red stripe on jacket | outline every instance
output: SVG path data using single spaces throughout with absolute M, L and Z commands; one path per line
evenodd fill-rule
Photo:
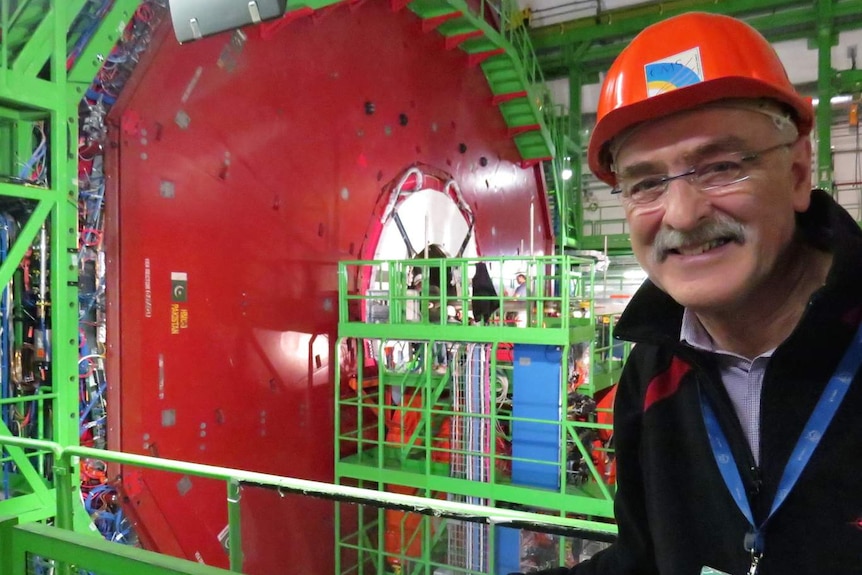
M 689 364 L 676 357 L 674 357 L 670 366 L 667 370 L 657 375 L 649 382 L 645 396 L 643 411 L 645 412 L 656 402 L 666 398 L 674 394 L 678 389 L 682 379 L 692 368 Z

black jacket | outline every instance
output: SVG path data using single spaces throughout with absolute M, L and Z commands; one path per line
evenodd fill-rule
M 816 291 L 794 332 L 776 349 L 765 372 L 761 400 L 761 462 L 757 469 L 712 355 L 683 345 L 679 341 L 683 308 L 648 281 L 636 293 L 617 326 L 617 336 L 637 343 L 623 372 L 615 406 L 615 438 L 618 466 L 618 489 L 614 508 L 619 530 L 618 542 L 572 570 L 572 574 L 631 575 L 635 574 L 698 575 L 704 565 L 735 575 L 746 574 L 751 560 L 742 543 L 749 528 L 718 471 L 703 423 L 699 394 L 704 393 L 715 410 L 735 458 L 757 523 L 766 517 L 789 456 L 822 391 L 862 320 L 862 233 L 851 217 L 824 192 L 814 191 L 811 208 L 798 219 L 810 240 L 833 252 L 833 265 L 824 287 Z M 862 373 L 857 373 L 840 407 L 796 485 L 765 530 L 765 552 L 758 575 L 862 575 Z M 569 570 L 560 568 L 551 572 L 562 574 Z

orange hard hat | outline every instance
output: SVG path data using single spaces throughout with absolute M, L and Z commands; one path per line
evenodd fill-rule
M 801 135 L 809 134 L 813 120 L 813 111 L 810 101 L 797 93 L 775 51 L 765 38 L 748 24 L 728 16 L 698 12 L 692 12 L 676 16 L 650 26 L 637 35 L 612 64 L 603 83 L 599 99 L 596 124 L 589 143 L 588 159 L 590 168 L 600 179 L 613 186 L 617 182 L 611 170 L 611 157 L 608 147 L 613 138 L 637 124 L 720 100 L 735 98 L 755 99 L 764 98 L 776 101 L 788 107 Z

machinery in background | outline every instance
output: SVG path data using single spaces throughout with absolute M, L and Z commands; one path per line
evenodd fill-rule
M 557 212 L 546 213 L 552 164 L 542 121 L 531 107 L 550 109 L 536 77 L 514 78 L 506 53 L 466 11 L 448 12 L 452 3 L 301 5 L 280 21 L 211 38 L 182 52 L 161 43 L 157 15 L 165 0 L 146 2 L 121 20 L 112 15 L 123 0 L 80 0 L 80 14 L 61 48 L 65 62 L 40 64 L 21 39 L 45 40 L 35 33 L 42 15 L 50 23 L 66 0 L 7 0 L 4 4 L 3 63 L 12 79 L 24 68 L 40 90 L 0 120 L 0 136 L 9 152 L 0 159 L 6 194 L 0 203 L 0 414 L 9 433 L 329 480 L 332 379 L 342 366 L 329 361 L 335 338 L 335 262 L 368 254 L 388 187 L 383 183 L 418 166 L 443 175 L 443 188 L 469 229 L 463 242 L 441 242 L 447 263 L 411 261 L 410 268 L 358 283 L 352 292 L 375 301 L 372 312 L 346 322 L 367 324 L 336 347 L 351 349 L 358 363 L 336 439 L 343 482 L 579 516 L 602 533 L 609 532 L 606 493 L 614 492 L 609 407 L 614 387 L 606 386 L 625 351 L 610 346 L 615 314 L 599 310 L 599 299 L 562 288 L 562 273 L 481 258 L 450 274 L 459 256 L 546 252 L 572 225 L 558 185 Z M 425 519 L 394 510 L 340 517 L 358 523 L 357 538 L 338 541 L 340 567 L 413 570 L 444 562 L 461 570 L 519 569 L 573 562 L 597 542 L 583 544 L 532 532 L 495 534 L 479 525 Z M 150 546 L 212 564 L 225 561 L 227 542 L 206 481 L 166 480 L 125 469 L 123 497 L 144 516 Z M 247 572 L 273 572 L 288 554 L 299 570 L 329 572 L 330 504 L 284 504 L 275 497 L 245 493 Z M 78 226 L 62 205 L 75 195 L 64 174 L 66 94 L 44 94 L 65 67 L 72 92 L 93 77 L 72 73 L 89 60 L 105 62 L 80 108 Z M 109 540 L 130 540 L 126 513 L 118 505 L 117 476 L 96 459 L 81 463 L 85 507 Z M 2 453 L 3 503 L 19 503 L 30 520 L 35 499 L 51 500 L 32 486 L 51 484 L 51 454 L 9 449 Z M 106 20 L 111 30 L 125 31 L 120 49 L 97 54 L 86 42 Z M 523 269 L 530 285 L 551 284 L 512 298 L 511 274 Z M 403 313 L 410 330 L 366 331 Z M 284 528 L 312 515 L 318 520 L 301 533 L 284 538 Z M 105 335 L 110 308 L 117 328 L 122 293 L 124 330 Z M 408 257 L 424 251 L 408 247 L 438 244 L 406 233 Z M 438 277 L 458 277 L 457 289 L 432 291 Z M 141 58 L 154 66 L 141 66 L 122 100 L 119 93 Z M 850 178 L 851 197 L 858 209 L 858 178 Z M 530 406 L 531 386 L 541 388 L 541 402 Z M 121 365 L 109 369 L 105 345 Z M 80 285 L 79 302 L 64 296 Z M 569 292 L 569 308 L 554 299 Z M 57 421 L 73 421 L 71 436 Z M 56 381 L 71 382 L 70 395 Z
M 29 246 L 9 282 L 0 293 L 0 379 L 2 424 L 12 435 L 29 438 L 50 437 L 52 432 L 53 395 L 51 380 L 52 352 L 50 343 L 52 322 L 49 272 L 48 225 L 42 225 L 33 244 Z M 28 472 L 28 464 L 33 466 L 43 478 L 50 479 L 51 458 L 46 454 L 36 454 L 25 463 L 10 457 L 3 458 L 2 471 L 2 499 L 8 499 L 18 494 L 25 484 L 22 475 Z M 3 212 L 0 216 L 0 261 L 5 263 L 22 227 L 32 215 L 33 206 L 3 197 Z M 38 144 L 30 161 L 21 170 L 18 177 L 34 186 L 44 185 L 47 174 L 44 164 L 45 140 L 41 125 L 36 130 Z
M 79 247 L 78 252 L 80 312 L 79 317 L 79 349 L 80 445 L 107 448 L 108 436 L 108 416 L 106 360 L 107 333 L 106 300 L 105 207 L 113 198 L 106 198 L 105 148 L 108 144 L 108 115 L 131 77 L 143 53 L 147 50 L 156 27 L 167 14 L 166 0 L 145 0 L 137 8 L 79 105 L 78 176 Z M 125 514 L 117 477 L 103 461 L 86 459 L 81 462 L 81 490 L 84 507 L 99 532 L 110 541 L 138 545 L 139 541 L 130 517 Z M 109 5 L 104 2 L 89 12 L 81 12 L 73 26 L 82 33 L 71 49 L 68 67 L 73 66 L 75 59 L 88 41 L 88 32 L 98 25 Z
M 119 48 L 101 54 L 104 63 L 79 106 L 77 224 L 68 226 L 78 245 L 59 251 L 51 217 L 40 230 L 28 223 L 39 215 L 38 201 L 8 202 L 8 252 L 29 226 L 33 240 L 10 289 L 7 334 L 13 334 L 7 357 L 21 349 L 21 377 L 10 375 L 3 405 L 16 434 L 100 447 L 107 442 L 134 452 L 222 462 L 257 469 L 266 466 L 286 474 L 328 475 L 311 456 L 331 437 L 329 338 L 335 334 L 335 261 L 369 247 L 367 219 L 346 217 L 361 212 L 377 219 L 384 178 L 422 169 L 424 185 L 439 175 L 439 193 L 461 216 L 465 227 L 442 244 L 453 255 L 473 255 L 480 241 L 487 252 L 548 251 L 554 243 L 540 161 L 549 158 L 545 145 L 529 145 L 543 130 L 518 109 L 520 96 L 507 94 L 510 79 L 490 86 L 476 68 L 463 68 L 476 54 L 440 52 L 438 35 L 416 38 L 414 29 L 426 16 L 391 12 L 388 6 L 367 6 L 359 17 L 328 13 L 326 25 L 336 32 L 360 19 L 365 30 L 355 44 L 380 43 L 395 67 L 393 73 L 377 77 L 378 64 L 353 60 L 364 51 L 349 49 L 331 62 L 329 79 L 310 88 L 320 99 L 269 89 L 232 100 L 238 110 L 255 97 L 257 116 L 232 126 L 233 116 L 206 113 L 234 98 L 237 85 L 256 89 L 258 82 L 233 82 L 220 92 L 225 78 L 273 76 L 266 55 L 290 53 L 274 67 L 295 81 L 294 56 L 284 45 L 316 54 L 321 17 L 299 23 L 297 47 L 269 27 L 195 45 L 187 61 L 162 43 L 164 3 L 145 2 L 113 29 L 124 30 Z M 138 535 L 146 546 L 216 564 L 225 560 L 227 543 L 203 482 L 162 483 L 159 476 L 123 469 L 121 490 L 118 472 L 93 459 L 81 462 L 81 497 L 97 528 L 110 540 L 136 543 Z M 69 379 L 77 389 L 74 436 L 53 436 L 51 426 L 58 390 L 49 385 L 56 365 L 50 331 L 71 324 L 54 316 L 66 308 L 51 285 L 80 286 L 75 316 L 78 367 Z M 263 496 L 248 492 L 242 499 L 251 548 L 270 550 L 248 554 L 248 572 L 263 572 L 282 562 L 284 518 L 315 514 L 328 537 L 326 505 L 295 504 L 279 509 Z M 450 349 L 434 348 L 440 371 L 457 355 L 457 403 L 470 413 L 487 413 L 495 402 L 488 391 L 474 396 L 474 381 L 505 387 L 506 375 L 492 375 L 487 359 L 498 354 L 481 341 Z M 485 481 L 493 471 L 473 451 L 486 441 L 490 428 L 476 417 L 440 418 L 437 436 L 442 452 L 455 441 L 462 453 L 448 462 L 461 481 Z M 8 180 L 29 190 L 52 186 L 50 138 L 58 129 L 39 118 L 17 129 L 17 147 L 30 159 Z M 88 54 L 89 38 L 111 13 L 112 2 L 86 1 L 69 39 L 67 69 L 75 71 Z M 50 454 L 35 453 L 5 460 L 10 494 L 19 494 L 24 463 L 50 483 Z M 402 219 L 407 202 L 427 196 L 428 187 L 406 178 L 396 196 L 393 221 Z M 418 61 L 431 79 L 404 86 L 365 85 L 366 78 L 400 77 L 413 68 Z M 504 288 L 468 292 L 477 275 L 469 273 L 462 290 L 491 305 Z M 413 416 L 390 426 L 394 442 L 418 430 Z M 461 535 L 451 530 L 453 541 L 489 540 L 482 530 L 466 524 Z M 276 131 L 292 154 L 269 157 L 266 150 Z M 343 134 L 329 154 L 325 139 L 308 148 L 308 138 L 320 134 Z M 68 280 L 47 271 L 72 258 L 76 275 Z M 427 268 L 423 289 L 414 271 L 411 288 L 417 296 L 433 285 L 434 270 Z M 347 86 L 364 86 L 365 94 L 331 89 L 330 81 L 343 78 Z M 211 253 L 235 253 L 240 238 L 244 257 L 213 261 Z M 332 553 L 322 545 L 308 561 L 325 565 Z M 188 362 L 189 355 L 215 351 L 215 361 Z M 174 289 L 192 277 L 192 300 Z M 403 554 L 401 533 L 394 531 L 392 554 Z M 225 222 L 254 224 L 224 235 Z M 510 449 L 501 425 L 496 450 Z M 176 243 L 177 216 L 185 229 L 182 245 Z M 500 54 L 488 53 L 490 68 L 499 68 Z M 141 532 L 131 530 L 129 512 L 135 512 Z M 512 217 L 514 204 L 535 206 Z M 203 192 L 219 194 L 218 201 L 200 201 Z M 161 72 L 148 77 L 140 59 Z M 466 567 L 481 558 L 475 554 L 458 561 Z M 523 304 L 513 312 L 523 322 L 528 312 Z M 14 321 L 16 301 L 24 314 L 18 325 Z M 273 235 L 286 233 L 291 241 L 273 242 Z M 484 501 L 485 496 L 473 492 L 465 501 Z M 483 209 L 484 225 L 477 224 L 474 212 Z M 414 520 L 390 515 L 389 524 Z M 302 114 L 323 106 L 328 114 Z M 304 182 L 295 188 L 281 188 L 287 182 Z M 198 329 L 207 339 L 187 337 Z M 261 174 L 277 174 L 261 185 Z M 263 129 L 281 122 L 285 130 Z M 241 259 L 240 270 L 225 271 Z M 397 128 L 389 119 L 397 108 Z M 331 116 L 334 127 L 320 127 Z M 464 72 L 465 82 L 450 82 Z
M 315 12 L 298 6 L 280 19 L 178 46 L 168 25 L 159 27 L 130 84 L 108 115 L 109 137 L 105 160 L 108 203 L 105 238 L 113 253 L 106 280 L 109 328 L 108 392 L 112 450 L 331 482 L 334 476 L 332 400 L 339 363 L 334 361 L 338 316 L 338 261 L 373 258 L 382 242 L 398 250 L 381 258 L 412 258 L 434 243 L 450 256 L 511 253 L 528 244 L 539 254 L 553 250 L 554 240 L 542 165 L 551 158 L 534 96 L 543 90 L 534 77 L 528 80 L 530 99 L 517 88 L 522 67 L 479 15 L 461 9 L 458 21 L 440 21 L 438 8 L 423 2 L 395 6 L 386 2 L 343 3 Z M 223 485 L 194 477 L 178 481 L 158 472 L 125 467 L 121 475 L 128 513 L 136 518 L 136 533 L 145 547 L 223 567 L 229 562 Z M 287 555 L 296 571 L 332 574 L 335 559 L 334 504 L 248 489 L 241 498 L 245 573 L 280 573 Z M 451 229 L 426 221 L 424 208 L 408 214 L 411 204 L 440 208 Z M 483 35 L 462 43 L 464 25 Z
M 15 241 L 30 234 L 42 203 L 38 191 L 55 187 L 57 175 L 51 171 L 51 131 L 60 129 L 47 119 L 25 114 L 14 120 L 12 115 L 2 120 L 0 129 L 19 152 L 19 158 L 4 169 L 5 181 L 36 192 L 32 200 L 3 196 L 0 200 L 0 263 L 17 263 L 10 280 L 0 292 L 0 410 L 4 432 L 18 437 L 63 441 L 54 430 L 55 410 L 64 393 L 53 386 L 55 358 L 51 343 L 58 303 L 51 289 L 59 279 L 51 277 L 52 258 L 68 256 L 54 252 L 58 243 L 52 235 L 54 213 L 46 218 L 28 246 L 17 245 Z M 107 444 L 107 420 L 105 356 L 106 332 L 104 226 L 105 179 L 103 159 L 107 132 L 106 117 L 149 42 L 153 29 L 165 7 L 163 2 L 148 0 L 139 6 L 78 106 L 79 132 L 77 147 L 78 210 L 77 247 L 69 256 L 77 268 L 77 280 L 68 284 L 78 288 L 77 371 L 79 437 L 79 444 L 103 449 Z M 83 460 L 80 465 L 82 502 L 94 525 L 106 539 L 128 543 L 136 540 L 119 502 L 115 479 L 111 478 L 103 461 Z M 2 500 L 22 497 L 52 483 L 52 455 L 35 452 L 22 459 L 10 455 L 2 459 Z M 71 25 L 65 68 L 73 70 L 110 9 L 110 2 L 86 2 Z M 31 150 L 29 157 L 20 158 L 21 150 Z M 26 15 L 18 14 L 23 23 Z

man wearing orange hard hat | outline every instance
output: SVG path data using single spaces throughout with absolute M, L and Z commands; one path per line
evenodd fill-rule
M 648 277 L 621 317 L 615 334 L 636 344 L 621 379 L 614 408 L 618 483 L 615 510 L 619 531 L 618 541 L 579 566 L 554 569 L 550 573 L 695 575 L 699 573 L 779 575 L 862 573 L 862 233 L 856 222 L 824 191 L 810 189 L 812 108 L 793 88 L 774 50 L 758 32 L 738 19 L 690 12 L 655 24 L 638 35 L 613 63 L 602 88 L 597 121 L 589 146 L 589 167 L 619 195 L 627 217 L 633 250 Z

